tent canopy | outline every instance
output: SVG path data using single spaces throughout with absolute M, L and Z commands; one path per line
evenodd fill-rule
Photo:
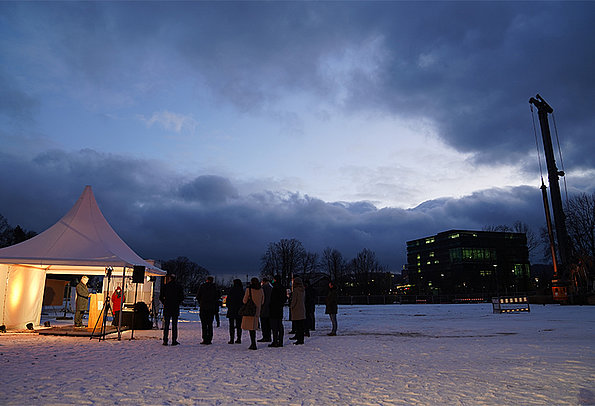
M 82 194 L 76 203 L 66 215 L 50 228 L 38 235 L 21 243 L 8 247 L 0 249 L 0 264 L 17 264 L 35 268 L 43 269 L 50 274 L 75 274 L 104 275 L 106 267 L 132 267 L 136 265 L 145 266 L 148 275 L 165 275 L 166 272 L 140 257 L 119 237 L 106 220 L 99 208 L 93 194 L 91 186 L 86 186 Z
M 119 273 L 116 268 L 121 267 L 123 274 L 131 275 L 134 266 L 144 266 L 147 275 L 160 276 L 166 273 L 151 262 L 143 260 L 117 235 L 106 220 L 98 207 L 90 186 L 86 186 L 81 196 L 69 212 L 54 225 L 42 233 L 19 244 L 0 249 L 0 325 L 10 329 L 24 328 L 28 323 L 39 324 L 41 315 L 43 292 L 47 274 L 90 275 L 104 275 L 109 266 Z

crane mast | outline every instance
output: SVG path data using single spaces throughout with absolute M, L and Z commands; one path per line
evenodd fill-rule
M 549 124 L 549 114 L 553 113 L 552 107 L 538 94 L 534 97 L 530 98 L 529 103 L 533 105 L 537 108 L 543 143 L 548 173 L 548 180 L 550 191 L 550 196 L 554 222 L 557 245 L 559 256 L 559 261 L 554 268 L 554 277 L 552 281 L 552 288 L 555 299 L 559 301 L 567 301 L 568 297 L 569 273 L 571 254 L 570 242 L 566 226 L 566 222 L 562 202 L 559 181 L 559 177 L 564 175 L 564 171 L 559 171 L 556 165 Z M 544 192 L 544 204 L 546 212 L 546 219 L 550 222 L 549 206 L 547 204 L 547 196 Z M 555 249 L 552 246 L 553 263 L 556 265 Z M 548 223 L 548 227 L 552 226 Z

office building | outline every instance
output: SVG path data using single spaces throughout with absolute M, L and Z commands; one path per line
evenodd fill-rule
M 530 290 L 530 265 L 525 233 L 458 230 L 450 230 L 431 236 L 407 242 L 407 278 L 414 294 L 460 294 L 507 295 Z

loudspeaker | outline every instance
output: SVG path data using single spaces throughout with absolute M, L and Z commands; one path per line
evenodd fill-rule
M 144 283 L 145 273 L 145 266 L 134 266 L 133 269 L 133 273 L 132 282 L 135 283 Z

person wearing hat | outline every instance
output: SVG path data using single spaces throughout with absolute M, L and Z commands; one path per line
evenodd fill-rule
M 89 291 L 87 285 L 86 285 L 89 279 L 87 276 L 82 276 L 79 282 L 76 287 L 76 302 L 74 322 L 74 327 L 83 327 L 82 321 L 85 312 L 88 308 L 89 295 Z

